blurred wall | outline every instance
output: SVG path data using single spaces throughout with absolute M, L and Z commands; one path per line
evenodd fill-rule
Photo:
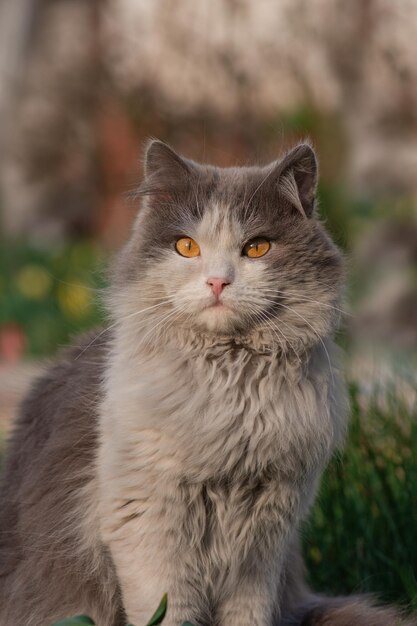
M 258 0 L 181 0 L 13 0 L 2 0 L 0 7 L 0 223 L 4 235 L 45 245 L 81 236 L 94 237 L 112 248 L 124 240 L 136 210 L 123 198 L 123 192 L 136 185 L 140 177 L 141 146 L 148 135 L 166 139 L 190 156 L 223 164 L 274 158 L 289 144 L 308 135 L 313 139 L 321 161 L 323 212 L 337 240 L 352 251 L 359 274 L 371 275 L 356 331 L 394 338 L 398 318 L 409 330 L 398 334 L 398 345 L 417 344 L 417 294 L 415 240 L 417 236 L 417 2 L 413 0 Z

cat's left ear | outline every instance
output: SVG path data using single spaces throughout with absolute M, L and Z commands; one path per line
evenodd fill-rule
M 280 192 L 303 216 L 309 218 L 313 215 L 315 206 L 318 176 L 318 166 L 315 152 L 309 144 L 304 143 L 297 146 L 287 154 L 281 162 L 277 164 L 276 168 L 278 177 L 278 188 Z
M 172 184 L 184 182 L 193 173 L 194 169 L 192 162 L 179 156 L 172 148 L 162 141 L 154 139 L 149 141 L 145 149 L 144 170 L 145 179 L 152 177 L 156 178 L 160 178 Z
M 192 161 L 182 158 L 169 146 L 163 142 L 158 140 L 150 140 L 146 146 L 144 158 L 144 178 L 139 188 L 139 194 L 144 197 L 147 196 L 151 198 L 154 203 L 169 203 L 176 197 L 189 187 L 194 177 L 195 169 L 195 165 Z

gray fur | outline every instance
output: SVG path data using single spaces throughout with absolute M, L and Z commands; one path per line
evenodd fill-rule
M 43 626 L 65 614 L 90 613 L 100 626 L 122 626 L 126 618 L 139 626 L 147 622 L 164 591 L 170 595 L 166 626 L 176 626 L 187 619 L 199 626 L 345 625 L 350 614 L 359 626 L 362 613 L 381 626 L 391 626 L 393 613 L 371 609 L 364 603 L 321 601 L 306 588 L 297 533 L 313 502 L 321 473 L 334 449 L 342 443 L 348 406 L 332 336 L 338 324 L 343 278 L 343 260 L 316 217 L 314 204 L 318 168 L 312 149 L 304 144 L 268 167 L 221 169 L 184 160 L 160 142 L 151 142 L 147 151 L 145 180 L 138 194 L 144 199 L 132 236 L 116 262 L 107 304 L 113 319 L 111 332 L 99 333 L 69 353 L 40 381 L 23 406 L 10 447 L 1 496 L 0 533 L 0 624 Z M 255 236 L 267 237 L 273 244 L 265 257 L 250 260 L 240 254 L 245 243 Z M 175 252 L 176 237 L 192 236 L 201 246 L 201 257 L 186 260 Z M 213 297 L 206 281 L 209 276 L 225 276 L 229 282 L 222 295 L 226 308 L 210 309 Z
M 51 368 L 38 382 L 23 403 L 9 446 L 9 452 L 4 469 L 0 499 L 0 626 L 12 624 L 23 626 L 47 626 L 57 619 L 80 613 L 90 613 L 96 617 L 98 624 L 120 626 L 124 624 L 119 591 L 113 565 L 107 551 L 98 538 L 95 546 L 82 545 L 80 537 L 80 516 L 87 515 L 88 502 L 83 501 L 85 491 L 91 478 L 97 438 L 97 403 L 104 364 L 105 348 L 96 344 L 92 350 L 77 359 L 83 348 L 74 348 L 65 354 L 58 365 Z M 91 337 L 84 342 L 84 347 L 91 341 Z

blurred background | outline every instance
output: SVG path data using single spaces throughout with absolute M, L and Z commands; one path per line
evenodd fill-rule
M 345 307 L 348 312 L 339 341 L 346 347 L 354 408 L 351 438 L 343 462 L 334 461 L 324 482 L 323 493 L 306 533 L 306 553 L 315 587 L 336 592 L 375 591 L 383 598 L 417 606 L 415 525 L 417 520 L 417 362 L 417 0 L 181 0 L 0 0 L 0 429 L 6 432 L 18 400 L 41 362 L 80 331 L 103 322 L 99 291 L 105 286 L 105 268 L 113 251 L 125 240 L 137 208 L 126 196 L 140 182 L 142 145 L 149 136 L 161 137 L 187 156 L 221 165 L 269 161 L 300 139 L 312 138 L 321 166 L 320 213 L 348 260 L 349 280 Z

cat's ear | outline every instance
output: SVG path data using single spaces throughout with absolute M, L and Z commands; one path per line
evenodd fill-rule
M 158 179 L 167 185 L 180 185 L 187 181 L 192 174 L 194 169 L 193 164 L 180 156 L 165 143 L 159 140 L 150 140 L 145 150 L 144 169 L 144 174 L 145 180 L 151 178 L 155 180 Z
M 276 169 L 278 188 L 280 193 L 305 217 L 309 218 L 313 215 L 315 206 L 318 175 L 318 166 L 315 152 L 309 144 L 304 143 L 297 146 L 286 155 L 282 161 L 277 164 Z

